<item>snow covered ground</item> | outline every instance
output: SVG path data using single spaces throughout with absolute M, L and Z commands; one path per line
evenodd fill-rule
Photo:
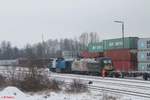
M 78 94 L 68 93 L 62 91 L 58 92 L 46 91 L 35 93 L 25 93 L 19 90 L 18 88 L 14 87 L 7 87 L 1 91 L 0 92 L 0 100 L 148 100 L 150 99 L 139 98 L 132 96 L 129 97 L 129 96 L 113 94 L 114 93 L 109 94 L 105 92 L 98 92 L 94 91 L 83 93 Z
M 0 100 L 101 100 L 99 99 L 103 96 L 99 93 L 95 94 L 95 95 L 89 92 L 85 93 L 77 94 L 66 93 L 61 91 L 62 92 L 52 92 L 48 91 L 35 93 L 24 93 L 15 87 L 8 87 L 6 88 L 0 92 Z
M 62 91 L 55 93 L 57 92 L 47 91 L 35 93 L 25 93 L 21 91 L 15 87 L 8 87 L 0 91 L 0 100 L 150 100 L 150 98 L 144 98 L 131 95 L 127 95 L 119 93 L 108 92 L 104 91 L 96 91 L 90 90 L 90 92 L 83 93 L 77 94 L 65 93 L 67 92 Z M 149 89 L 150 88 L 145 89 L 140 89 L 135 87 L 131 89 L 122 85 L 116 85 L 118 86 L 113 85 L 115 86 L 111 86 L 111 88 L 122 89 L 130 90 L 134 91 L 138 91 L 146 93 L 149 93 L 150 91 Z M 107 84 L 111 82 L 111 80 L 105 80 L 103 83 L 103 80 L 97 79 L 93 79 L 92 77 L 89 79 L 95 82 L 91 85 L 98 86 L 107 87 L 111 85 L 109 84 Z M 66 75 L 59 75 L 59 77 L 55 77 L 58 76 L 53 74 L 50 78 L 52 78 L 60 80 L 64 80 L 64 78 L 62 78 Z M 69 77 L 67 76 L 65 77 L 65 81 L 69 82 L 72 81 L 72 76 L 69 75 Z M 8 74 L 8 72 L 7 72 L 4 74 L 3 70 L 2 72 L 1 70 L 2 74 L 7 76 Z M 83 77 L 79 76 L 78 79 L 80 79 L 84 80 Z M 132 85 L 138 85 L 138 81 L 137 82 L 136 84 L 132 83 Z M 123 83 L 122 81 L 118 79 L 119 83 Z M 86 80 L 83 82 L 88 83 L 89 80 Z M 149 86 L 149 82 L 145 82 L 148 84 L 144 84 Z M 142 84 L 140 84 L 139 85 L 139 86 L 144 85 Z M 106 81 L 110 81 L 110 82 L 106 82 Z M 117 82 L 118 81 L 114 82 L 117 83 Z M 66 79 L 67 77 L 67 81 Z M 100 81 L 102 82 L 99 82 Z
M 89 83 L 87 82 L 91 81 L 94 83 L 91 85 L 96 86 L 104 87 L 108 88 L 119 89 L 131 91 L 136 92 L 146 93 L 150 93 L 150 83 L 144 82 L 146 83 L 138 83 L 138 81 L 136 82 L 131 82 L 133 83 L 129 82 L 125 82 L 120 80 L 119 81 L 115 80 L 107 80 L 101 79 L 97 80 L 99 79 L 94 79 L 94 77 L 92 78 L 83 78 L 82 76 L 78 77 L 78 75 L 76 76 L 77 75 L 72 76 L 74 75 L 71 76 L 70 74 L 70 76 L 62 74 L 63 75 L 59 74 L 52 74 L 50 75 L 56 79 L 68 82 L 72 81 L 72 79 L 79 79 L 86 83 Z

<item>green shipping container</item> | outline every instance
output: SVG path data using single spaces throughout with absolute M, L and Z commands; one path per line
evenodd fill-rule
M 123 49 L 123 39 L 122 38 L 119 38 L 115 39 L 103 40 L 104 46 L 104 50 L 110 50 L 119 49 Z M 137 45 L 138 37 L 125 37 L 124 40 L 124 49 L 137 49 Z
M 103 46 L 103 42 L 98 42 L 96 43 L 90 43 L 88 46 L 89 53 L 90 52 L 103 52 L 104 51 Z

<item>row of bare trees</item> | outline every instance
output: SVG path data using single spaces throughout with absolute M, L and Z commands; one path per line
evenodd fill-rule
M 25 47 L 25 48 L 12 47 L 11 43 L 7 41 L 5 41 L 1 42 L 0 47 L 0 59 L 15 59 L 21 57 L 39 58 L 41 58 L 59 57 L 62 51 L 71 51 L 76 53 L 77 56 L 81 50 L 83 50 L 87 49 L 88 43 L 92 43 L 97 42 L 99 41 L 99 37 L 97 33 L 91 32 L 93 33 L 83 33 L 78 37 L 80 38 L 68 39 L 68 38 L 57 40 L 59 39 L 50 39 L 46 41 L 40 42 L 33 45 L 27 44 Z

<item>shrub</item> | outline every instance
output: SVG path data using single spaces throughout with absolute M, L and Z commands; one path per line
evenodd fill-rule
M 52 81 L 51 79 L 49 84 L 47 84 L 48 88 L 48 89 L 56 91 L 61 90 L 60 85 L 61 82 L 53 79 Z
M 116 96 L 109 95 L 107 94 L 103 94 L 102 100 L 121 100 Z
M 6 83 L 6 78 L 4 76 L 0 75 L 0 88 L 1 88 L 5 87 Z
M 59 85 L 63 83 L 62 82 L 54 80 L 50 79 L 52 80 L 49 79 L 48 75 L 43 72 L 43 69 L 42 71 L 35 66 L 33 65 L 32 65 L 28 68 L 29 70 L 27 72 L 23 71 L 18 72 L 15 67 L 13 68 L 11 68 L 7 69 L 7 78 L 4 77 L 0 75 L 0 88 L 3 87 L 10 86 L 14 86 L 18 88 L 23 91 L 30 92 L 35 92 L 45 90 L 50 90 L 57 91 L 61 89 Z
M 29 75 L 30 76 L 26 76 L 20 83 L 20 87 L 18 87 L 24 91 L 31 92 L 33 91 L 34 92 L 45 90 L 51 90 L 56 91 L 60 90 L 59 83 L 58 81 L 54 80 L 52 80 L 48 79 L 48 77 L 41 75 L 36 75 L 36 77 L 32 77 Z
M 80 81 L 82 80 L 73 80 L 73 81 L 70 85 L 69 83 L 69 87 L 66 88 L 67 93 L 68 92 L 79 93 L 88 91 L 88 89 L 87 85 L 84 84 Z

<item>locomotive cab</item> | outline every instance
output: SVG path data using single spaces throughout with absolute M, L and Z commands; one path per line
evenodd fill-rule
M 109 57 L 100 57 L 102 58 L 97 58 L 96 61 L 98 61 L 100 65 L 100 73 L 103 74 L 104 74 L 103 71 L 104 73 L 105 71 L 105 75 L 103 76 L 111 76 L 111 72 L 114 70 L 113 65 L 112 59 Z

